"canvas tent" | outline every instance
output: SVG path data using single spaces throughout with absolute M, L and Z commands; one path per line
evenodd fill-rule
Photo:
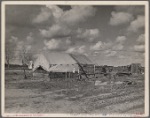
M 66 53 L 50 52 L 41 52 L 43 53 L 39 54 L 37 58 L 34 62 L 34 66 L 33 71 L 35 71 L 39 68 L 41 68 L 46 71 L 52 74 L 53 73 L 77 73 L 84 74 L 89 72 L 94 73 L 94 63 L 89 59 L 85 56 L 83 55 L 75 55 Z
M 67 78 L 76 78 L 78 74 L 79 70 L 79 68 L 78 64 L 58 64 L 60 65 L 56 65 L 50 68 L 49 71 L 49 78 L 54 78 L 52 79 L 58 78 L 62 78 L 60 79 Z
M 39 54 L 37 58 L 34 62 L 34 66 L 33 71 L 34 71 L 39 67 L 41 66 L 44 70 L 49 71 L 49 69 L 53 66 L 63 64 L 76 64 L 76 61 L 68 54 L 64 53 L 50 52 L 41 52 L 43 53 Z

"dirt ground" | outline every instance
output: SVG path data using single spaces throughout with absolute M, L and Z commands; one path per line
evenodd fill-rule
M 35 80 L 31 78 L 26 80 L 22 79 L 22 75 L 6 74 L 5 91 L 5 112 L 8 113 L 54 113 L 88 114 L 112 114 L 116 113 L 123 114 L 127 113 L 130 114 L 144 114 L 144 80 L 143 75 L 128 78 L 135 82 L 134 84 L 128 85 L 122 83 L 118 80 L 112 83 L 108 83 L 95 86 L 93 82 L 88 82 L 66 81 L 44 81 L 39 79 L 35 79 Z M 121 76 L 119 80 L 123 80 Z

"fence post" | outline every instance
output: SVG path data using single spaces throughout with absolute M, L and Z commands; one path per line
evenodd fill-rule
M 80 81 L 80 70 L 78 68 L 78 78 Z
M 95 63 L 94 65 L 94 78 L 95 76 Z
M 67 72 L 65 74 L 66 76 L 66 80 L 67 78 Z

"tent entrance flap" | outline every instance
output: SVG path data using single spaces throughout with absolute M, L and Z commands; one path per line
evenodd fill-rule
M 38 66 L 35 70 L 35 72 L 43 73 L 47 73 L 48 72 L 44 67 L 40 66 Z

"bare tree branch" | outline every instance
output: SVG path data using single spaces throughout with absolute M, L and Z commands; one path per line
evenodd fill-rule
M 14 55 L 11 49 L 11 44 L 8 42 L 6 42 L 5 51 L 5 57 L 8 68 L 9 68 L 10 64 L 10 62 L 14 57 Z
M 25 65 L 26 67 L 33 58 L 32 54 L 30 52 L 29 54 L 25 46 L 23 46 L 22 51 L 21 55 L 22 53 L 22 62 L 24 73 L 24 78 L 27 79 L 26 71 L 25 70 Z

